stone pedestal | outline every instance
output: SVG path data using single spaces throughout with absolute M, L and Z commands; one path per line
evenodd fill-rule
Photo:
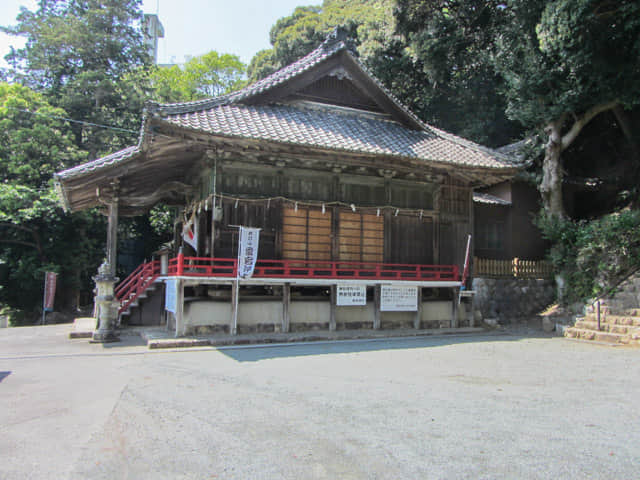
M 97 276 L 93 277 L 97 288 L 97 294 L 95 300 L 97 308 L 97 327 L 92 336 L 91 343 L 105 343 L 116 342 L 120 340 L 116 333 L 117 320 L 120 303 L 115 299 L 114 292 L 115 283 L 119 280 L 111 272 L 111 267 L 106 260 L 100 267 Z

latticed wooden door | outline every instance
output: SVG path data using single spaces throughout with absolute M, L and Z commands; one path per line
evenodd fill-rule
M 384 217 L 374 214 L 355 212 L 347 210 L 340 210 L 339 215 L 338 238 L 338 252 L 340 261 L 369 262 L 382 262 L 384 253 Z
M 283 259 L 296 260 L 331 260 L 331 238 L 332 212 L 328 209 L 323 213 L 320 209 L 305 207 L 294 208 L 286 206 L 283 210 L 283 226 L 282 253 Z

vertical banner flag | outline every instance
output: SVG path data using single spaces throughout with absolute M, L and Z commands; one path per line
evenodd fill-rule
M 198 219 L 196 214 L 194 211 L 188 221 L 184 223 L 183 230 L 182 234 L 184 242 L 188 244 L 193 247 L 197 253 L 198 239 Z
M 54 310 L 54 302 L 56 287 L 57 273 L 51 272 L 45 272 L 44 302 L 43 309 L 46 312 L 50 312 Z
M 245 279 L 251 277 L 253 273 L 257 259 L 259 243 L 259 228 L 251 228 L 240 226 L 240 237 L 238 251 L 238 278 Z

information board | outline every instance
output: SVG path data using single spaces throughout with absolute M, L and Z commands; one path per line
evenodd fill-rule
M 366 285 L 337 285 L 336 306 L 361 306 L 366 305 Z
M 165 283 L 165 310 L 166 310 L 175 314 L 177 311 L 178 283 L 178 279 L 168 279 Z
M 417 311 L 417 287 L 409 287 L 397 286 L 381 285 L 381 294 L 380 311 Z

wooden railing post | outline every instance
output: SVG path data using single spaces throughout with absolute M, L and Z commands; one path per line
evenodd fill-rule
M 181 246 L 177 258 L 176 272 L 177 276 L 182 276 L 184 272 L 184 256 L 183 251 Z

